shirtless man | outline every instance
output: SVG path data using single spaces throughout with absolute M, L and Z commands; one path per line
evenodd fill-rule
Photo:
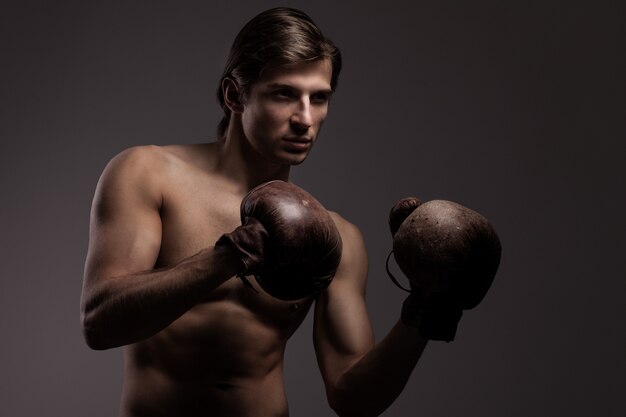
M 108 164 L 98 184 L 93 204 L 80 314 L 87 344 L 94 349 L 124 348 L 125 367 L 120 416 L 288 416 L 283 378 L 283 357 L 287 341 L 314 305 L 314 343 L 330 406 L 340 415 L 367 416 L 380 414 L 398 397 L 427 342 L 414 328 L 399 321 L 382 341 L 375 345 L 365 303 L 367 258 L 360 230 L 335 213 L 330 213 L 344 242 L 341 260 L 332 284 L 320 294 L 293 301 L 275 300 L 250 279 L 254 292 L 235 277 L 241 263 L 233 251 L 214 242 L 241 224 L 239 210 L 243 196 L 255 186 L 273 179 L 288 181 L 291 166 L 304 162 L 316 140 L 328 110 L 341 65 L 339 52 L 303 12 L 282 8 L 264 12 L 243 27 L 232 48 L 218 93 L 225 115 L 219 127 L 219 140 L 210 144 L 133 147 L 121 153 Z

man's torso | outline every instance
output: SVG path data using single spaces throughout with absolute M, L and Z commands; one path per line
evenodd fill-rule
M 287 302 L 274 299 L 265 293 L 251 280 L 257 292 L 244 286 L 238 278 L 232 278 L 207 295 L 205 301 L 193 307 L 169 326 L 149 339 L 125 347 L 125 375 L 121 415 L 126 416 L 181 416 L 201 415 L 205 416 L 288 415 L 282 373 L 283 354 L 286 342 L 303 320 L 312 303 L 312 299 Z M 211 172 L 210 166 L 214 156 L 213 145 L 192 145 L 150 149 L 145 151 L 155 153 L 163 197 L 160 212 L 162 227 L 161 249 L 155 268 L 167 268 L 211 245 L 224 233 L 231 231 L 240 224 L 239 207 L 242 196 L 228 181 Z

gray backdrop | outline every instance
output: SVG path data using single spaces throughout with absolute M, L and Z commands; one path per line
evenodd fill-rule
M 384 416 L 623 416 L 626 367 L 624 256 L 624 156 L 626 77 L 624 7 L 615 2 L 391 1 L 282 1 L 307 11 L 343 50 L 345 66 L 322 137 L 308 162 L 294 170 L 292 179 L 361 228 L 370 254 L 369 306 L 377 339 L 381 339 L 396 320 L 404 295 L 384 275 L 384 261 L 391 244 L 386 222 L 389 207 L 399 198 L 413 194 L 425 200 L 440 198 L 455 200 L 487 215 L 499 231 L 504 249 L 502 264 L 491 292 L 480 306 L 464 315 L 456 342 L 430 344 L 404 392 Z M 79 298 L 87 241 L 89 208 L 98 177 L 109 158 L 128 146 L 210 141 L 220 114 L 213 94 L 231 42 L 239 28 L 255 14 L 277 3 L 246 1 L 68 1 L 62 2 L 4 1 L 0 9 L 1 190 L 2 286 L 0 297 L 0 416 L 115 416 L 118 407 L 122 372 L 121 350 L 93 352 L 83 343 L 79 322 Z M 292 416 L 331 416 L 313 355 L 310 316 L 288 345 L 286 373 Z

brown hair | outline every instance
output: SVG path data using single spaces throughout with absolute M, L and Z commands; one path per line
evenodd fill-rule
M 271 9 L 261 13 L 248 22 L 241 30 L 236 37 L 231 48 L 217 91 L 217 97 L 220 105 L 224 111 L 224 115 L 217 128 L 219 138 L 224 137 L 230 118 L 230 110 L 225 104 L 222 88 L 222 83 L 225 78 L 232 78 L 240 88 L 240 94 L 245 98 L 254 82 L 258 80 L 266 69 L 283 66 L 287 66 L 324 59 L 330 59 L 332 65 L 331 88 L 336 89 L 339 73 L 341 69 L 341 55 L 339 50 L 329 39 L 325 37 L 310 17 L 303 12 L 292 8 L 279 7 Z

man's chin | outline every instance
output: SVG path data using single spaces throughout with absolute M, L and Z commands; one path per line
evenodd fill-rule
M 302 164 L 307 158 L 307 156 L 306 156 L 302 158 L 297 160 L 294 160 L 288 165 L 295 166 Z
M 280 158 L 284 164 L 292 166 L 296 166 L 301 164 L 308 158 L 309 154 L 309 152 L 303 153 L 291 153 L 287 152 L 280 156 Z

